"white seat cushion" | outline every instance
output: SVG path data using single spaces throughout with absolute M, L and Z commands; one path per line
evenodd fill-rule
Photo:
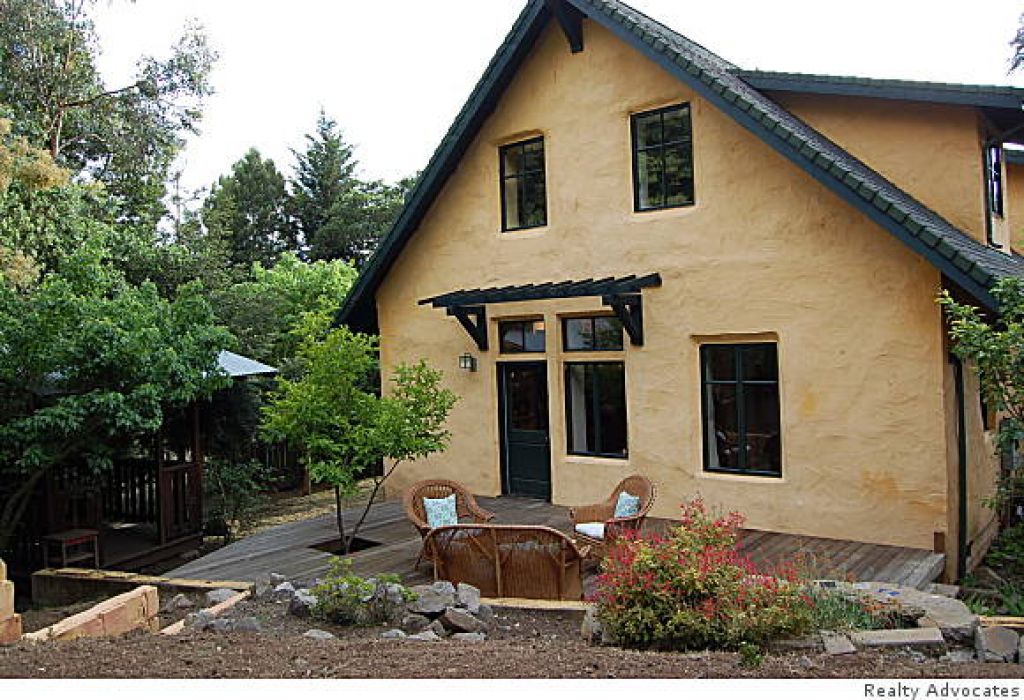
M 605 524 L 601 522 L 595 522 L 591 523 L 581 523 L 575 525 L 575 531 L 586 536 L 596 539 L 603 540 L 604 536 Z

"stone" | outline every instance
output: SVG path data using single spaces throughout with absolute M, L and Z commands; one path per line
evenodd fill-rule
M 885 604 L 897 604 L 907 616 L 918 618 L 918 624 L 923 627 L 936 627 L 941 631 L 946 640 L 952 643 L 971 644 L 980 620 L 962 601 L 937 593 L 931 593 L 912 588 L 886 583 L 868 582 L 853 584 L 852 589 L 858 593 Z
M 264 601 L 272 599 L 274 596 L 274 586 L 268 583 L 259 583 L 254 587 L 253 594 L 253 598 L 256 600 Z
M 233 620 L 225 618 L 219 618 L 211 621 L 207 627 L 207 629 L 216 632 L 229 632 L 234 630 L 235 626 Z
M 425 631 L 412 635 L 406 637 L 407 640 L 412 641 L 433 642 L 440 641 L 443 639 L 431 630 L 425 630 Z
M 400 622 L 401 629 L 408 633 L 415 633 L 425 630 L 431 623 L 430 618 L 422 615 L 409 613 L 405 615 Z
M 398 639 L 404 639 L 408 636 L 405 632 L 400 629 L 391 629 L 384 632 L 380 635 L 382 639 L 389 639 L 393 640 Z
M 448 607 L 439 619 L 446 629 L 456 632 L 477 632 L 482 631 L 485 627 L 484 623 L 465 610 L 452 607 Z
M 489 627 L 493 626 L 495 623 L 495 614 L 493 608 L 488 604 L 481 604 L 476 615 L 479 620 Z
M 477 643 L 486 641 L 487 637 L 485 634 L 478 632 L 474 633 L 457 633 L 452 636 L 452 640 L 473 643 Z
M 387 602 L 393 606 L 402 606 L 405 602 L 405 588 L 401 584 L 395 583 L 387 583 L 384 587 L 384 596 Z
M 269 576 L 269 581 L 272 586 L 279 586 L 287 581 L 287 577 L 281 574 L 275 573 L 271 573 Z
M 972 650 L 966 649 L 955 649 L 949 651 L 938 660 L 942 662 L 954 664 L 971 663 L 976 659 L 975 654 Z
M 832 632 L 824 631 L 820 634 L 824 645 L 825 653 L 834 656 L 844 655 L 856 653 L 856 648 L 847 635 Z
M 239 619 L 234 626 L 234 631 L 249 633 L 258 633 L 262 632 L 262 626 L 258 619 L 250 616 Z
M 942 647 L 946 643 L 940 628 L 926 627 L 925 628 L 880 630 L 873 630 L 856 632 L 851 635 L 852 642 L 859 647 Z
M 960 587 L 955 585 L 939 583 L 931 583 L 925 590 L 930 593 L 956 599 L 959 595 L 960 591 Z
M 1018 664 L 1024 665 L 1024 635 L 1022 635 L 1020 641 L 1018 649 L 1018 658 L 1017 656 Z
M 326 631 L 318 629 L 311 629 L 303 634 L 303 637 L 319 641 L 324 641 L 334 639 L 336 639 L 335 635 Z
M 293 597 L 296 590 L 293 584 L 287 581 L 277 585 L 273 590 L 275 598 L 281 600 L 287 600 Z
M 425 631 L 430 631 L 442 638 L 449 636 L 450 632 L 442 623 L 440 620 L 433 620 Z
M 806 635 L 806 636 L 774 640 L 767 645 L 771 651 L 786 653 L 800 651 L 821 651 L 823 644 L 820 635 Z
M 475 615 L 479 612 L 481 603 L 480 604 L 481 592 L 477 587 L 464 583 L 459 583 L 456 589 L 456 601 L 457 607 L 464 608 L 470 613 Z
M 172 613 L 176 611 L 194 608 L 196 603 L 188 596 L 184 594 L 178 594 L 167 600 L 162 607 L 162 612 L 168 613 Z
M 978 660 L 988 663 L 1011 663 L 1015 661 L 1020 643 L 1019 635 L 1012 630 L 1004 627 L 979 627 L 975 639 L 975 648 Z
M 455 585 L 448 581 L 435 581 L 430 587 L 438 594 L 445 597 L 451 597 L 454 605 L 454 601 L 456 593 L 456 589 Z
M 206 592 L 206 601 L 208 606 L 213 606 L 225 602 L 239 593 L 235 590 L 224 588 Z
M 295 592 L 289 604 L 288 609 L 289 613 L 295 616 L 303 618 L 308 617 L 312 614 L 313 608 L 318 604 L 318 598 L 304 589 Z
M 407 605 L 407 610 L 412 613 L 423 615 L 433 618 L 443 613 L 447 607 L 454 605 L 454 592 L 449 596 L 439 593 L 430 586 L 416 586 L 411 590 L 417 597 Z
M 205 610 L 201 610 L 187 615 L 185 619 L 185 627 L 193 629 L 197 631 L 203 631 L 209 628 L 211 622 L 215 619 L 214 616 Z

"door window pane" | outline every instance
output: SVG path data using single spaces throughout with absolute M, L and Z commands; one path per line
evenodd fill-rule
M 753 344 L 718 344 L 701 346 L 703 406 L 703 436 L 705 451 L 704 467 L 710 471 L 726 471 L 771 476 L 781 476 L 781 428 L 778 377 L 777 345 L 769 343 Z
M 613 457 L 625 457 L 628 452 L 624 363 L 568 363 L 566 367 L 566 393 L 568 452 L 574 454 Z
M 546 186 L 545 175 L 544 142 L 542 138 L 503 146 L 499 152 L 502 205 L 502 222 L 503 230 L 510 231 L 546 225 Z

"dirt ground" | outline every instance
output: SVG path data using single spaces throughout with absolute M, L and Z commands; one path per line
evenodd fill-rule
M 521 678 L 664 678 L 907 677 L 1024 678 L 1024 665 L 952 664 L 908 652 L 872 652 L 840 657 L 812 654 L 769 654 L 759 668 L 744 666 L 736 653 L 684 654 L 628 651 L 587 647 L 579 638 L 579 614 L 497 610 L 495 627 L 486 643 L 380 641 L 381 628 L 339 628 L 281 615 L 281 604 L 251 602 L 240 608 L 234 615 L 260 618 L 264 630 L 257 634 L 203 632 L 167 637 L 139 633 L 120 639 L 79 640 L 67 643 L 22 644 L 0 649 L 0 678 Z M 313 626 L 339 635 L 337 640 L 315 641 L 300 636 Z

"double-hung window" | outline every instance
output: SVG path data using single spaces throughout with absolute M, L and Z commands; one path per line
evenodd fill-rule
M 706 471 L 781 477 L 781 434 L 777 345 L 773 343 L 752 343 L 748 344 L 710 344 L 701 346 L 700 357 L 702 374 L 704 466 Z
M 694 178 L 691 113 L 689 103 L 637 114 L 631 116 L 633 161 L 634 207 L 637 212 L 678 207 L 694 204 Z
M 499 151 L 502 213 L 502 231 L 513 231 L 545 226 L 547 221 L 544 139 L 541 137 L 500 147 Z

